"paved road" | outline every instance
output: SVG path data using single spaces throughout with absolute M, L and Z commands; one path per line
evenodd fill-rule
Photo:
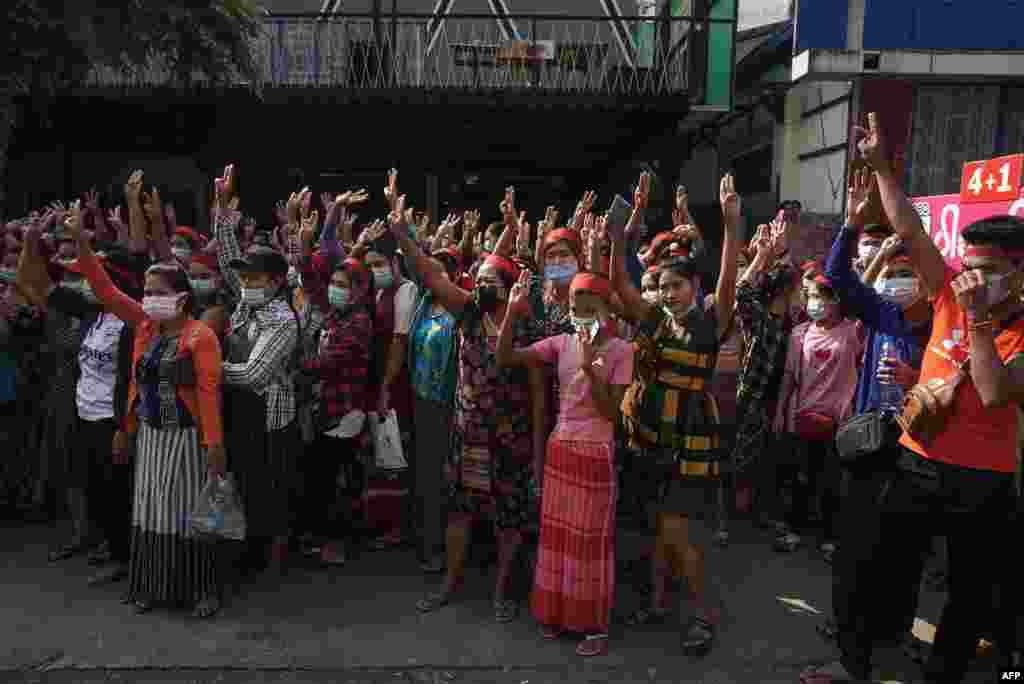
M 717 576 L 728 604 L 719 647 L 703 660 L 694 662 L 679 653 L 678 629 L 660 626 L 627 633 L 615 627 L 610 655 L 584 663 L 573 655 L 573 641 L 541 643 L 527 614 L 507 626 L 493 623 L 488 598 L 493 568 L 471 574 L 462 600 L 433 615 L 417 615 L 413 603 L 437 581 L 419 574 L 408 552 L 363 553 L 344 568 L 322 571 L 313 567 L 296 569 L 280 585 L 266 581 L 247 587 L 214 621 L 197 622 L 182 615 L 157 612 L 139 617 L 117 602 L 119 587 L 88 589 L 84 583 L 91 570 L 81 558 L 57 566 L 45 563 L 46 549 L 58 540 L 53 530 L 38 525 L 0 527 L 0 681 L 49 682 L 247 682 L 429 683 L 534 684 L 553 682 L 701 682 L 705 684 L 792 684 L 803 667 L 832 659 L 832 648 L 817 637 L 813 628 L 829 610 L 829 568 L 808 550 L 791 555 L 774 555 L 758 531 L 741 526 L 731 547 L 709 553 L 709 573 Z M 914 682 L 914 665 L 897 657 L 885 663 L 886 680 Z M 626 577 L 621 577 L 617 603 L 628 609 L 643 601 Z M 941 597 L 925 593 L 922 614 L 933 623 Z M 620 545 L 626 557 L 636 548 L 636 538 L 624 535 Z

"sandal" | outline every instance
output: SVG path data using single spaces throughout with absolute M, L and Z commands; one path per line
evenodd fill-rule
M 819 550 L 822 554 L 823 560 L 827 563 L 831 565 L 834 557 L 837 547 L 836 543 L 826 542 L 819 547 Z
M 152 611 L 154 606 L 152 601 L 145 599 L 136 599 L 132 601 L 133 608 L 136 614 L 141 615 Z
M 326 567 L 340 567 L 345 565 L 347 561 L 347 557 L 344 546 L 332 544 L 325 544 L 320 551 L 320 564 Z
M 787 532 L 786 534 L 778 536 L 775 541 L 773 547 L 776 552 L 790 553 L 796 551 L 802 544 L 802 538 L 798 535 L 792 532 Z
M 689 655 L 705 655 L 710 650 L 715 638 L 716 628 L 714 624 L 706 619 L 695 615 L 691 620 L 690 624 L 682 639 L 683 651 Z
M 841 663 L 837 661 L 823 666 L 806 668 L 800 675 L 800 680 L 802 684 L 822 684 L 845 683 L 851 684 L 864 681 L 851 675 Z
M 450 592 L 441 591 L 432 593 L 421 599 L 416 604 L 417 610 L 422 613 L 432 613 L 449 604 L 451 600 L 452 596 Z
M 90 565 L 100 565 L 108 563 L 112 558 L 112 554 L 109 542 L 104 541 L 96 548 L 88 553 L 87 558 L 87 563 Z
M 671 609 L 641 608 L 626 616 L 623 621 L 628 626 L 638 626 L 658 624 L 662 624 L 672 613 Z
M 608 634 L 602 633 L 587 635 L 578 645 L 576 649 L 576 654 L 582 657 L 592 657 L 607 654 L 608 646 Z
M 567 630 L 560 627 L 542 625 L 540 629 L 540 635 L 543 640 L 548 641 L 552 641 L 556 640 L 566 633 Z
M 510 622 L 518 616 L 519 608 L 518 604 L 514 601 L 510 599 L 496 600 L 493 602 L 494 616 L 495 620 L 499 623 L 505 623 Z
M 444 556 L 436 556 L 430 560 L 424 561 L 419 564 L 420 570 L 428 574 L 438 574 L 444 572 L 446 569 L 446 561 Z
M 199 619 L 209 619 L 216 615 L 221 610 L 221 601 L 216 597 L 207 597 L 197 603 L 192 613 L 192 617 Z
M 831 642 L 835 640 L 838 634 L 838 629 L 834 619 L 830 618 L 823 623 L 817 626 L 816 629 L 817 633 L 824 639 Z
M 85 552 L 86 548 L 84 544 L 78 543 L 69 543 L 51 551 L 48 555 L 48 559 L 51 563 L 63 561 Z

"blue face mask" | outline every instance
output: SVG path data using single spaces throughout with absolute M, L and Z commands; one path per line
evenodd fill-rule
M 564 284 L 573 278 L 576 274 L 578 270 L 576 265 L 569 264 L 565 265 L 553 265 L 545 267 L 545 279 L 560 284 Z
M 331 306 L 341 309 L 348 305 L 350 298 L 350 289 L 341 287 L 340 286 L 330 285 L 328 289 L 328 299 Z

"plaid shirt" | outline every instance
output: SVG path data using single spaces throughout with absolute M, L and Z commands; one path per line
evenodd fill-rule
M 746 353 L 741 363 L 737 396 L 739 402 L 754 400 L 771 400 L 776 397 L 768 396 L 777 388 L 785 363 L 789 337 L 794 324 L 788 316 L 778 317 L 769 314 L 771 296 L 766 287 L 764 273 L 754 275 L 754 282 L 747 281 L 738 285 L 736 297 L 736 309 L 745 341 Z
M 367 388 L 373 340 L 373 321 L 366 306 L 342 313 L 328 303 L 326 283 L 329 276 L 327 263 L 323 259 L 303 257 L 298 264 L 308 298 L 307 309 L 318 309 L 327 312 L 322 318 L 322 334 L 317 337 L 317 356 L 303 360 L 303 369 L 319 377 L 321 384 L 320 396 L 326 417 L 333 421 L 340 420 L 354 410 L 367 411 Z
M 274 431 L 290 426 L 296 415 L 296 398 L 293 381 L 290 375 L 299 342 L 298 322 L 287 300 L 280 296 L 255 309 L 240 299 L 241 287 L 237 274 L 230 266 L 231 261 L 242 257 L 236 230 L 241 218 L 239 211 L 221 211 L 215 217 L 215 236 L 218 242 L 218 261 L 227 286 L 240 301 L 230 321 L 229 333 L 247 334 L 255 343 L 246 363 L 224 363 L 224 384 L 248 388 L 266 399 L 267 431 Z

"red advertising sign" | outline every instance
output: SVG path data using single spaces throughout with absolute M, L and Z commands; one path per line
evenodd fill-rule
M 961 204 L 996 202 L 1017 199 L 1022 185 L 1022 169 L 1024 169 L 1024 154 L 1018 154 L 981 161 L 969 162 L 964 165 L 961 182 L 960 199 Z
M 963 247 L 960 237 L 962 229 L 979 220 L 998 215 L 1014 215 L 1024 219 L 1024 197 L 1018 191 L 1011 200 L 982 203 L 963 203 L 959 194 L 911 198 L 911 202 L 921 218 L 925 229 L 931 237 L 948 263 L 955 269 L 959 270 Z

